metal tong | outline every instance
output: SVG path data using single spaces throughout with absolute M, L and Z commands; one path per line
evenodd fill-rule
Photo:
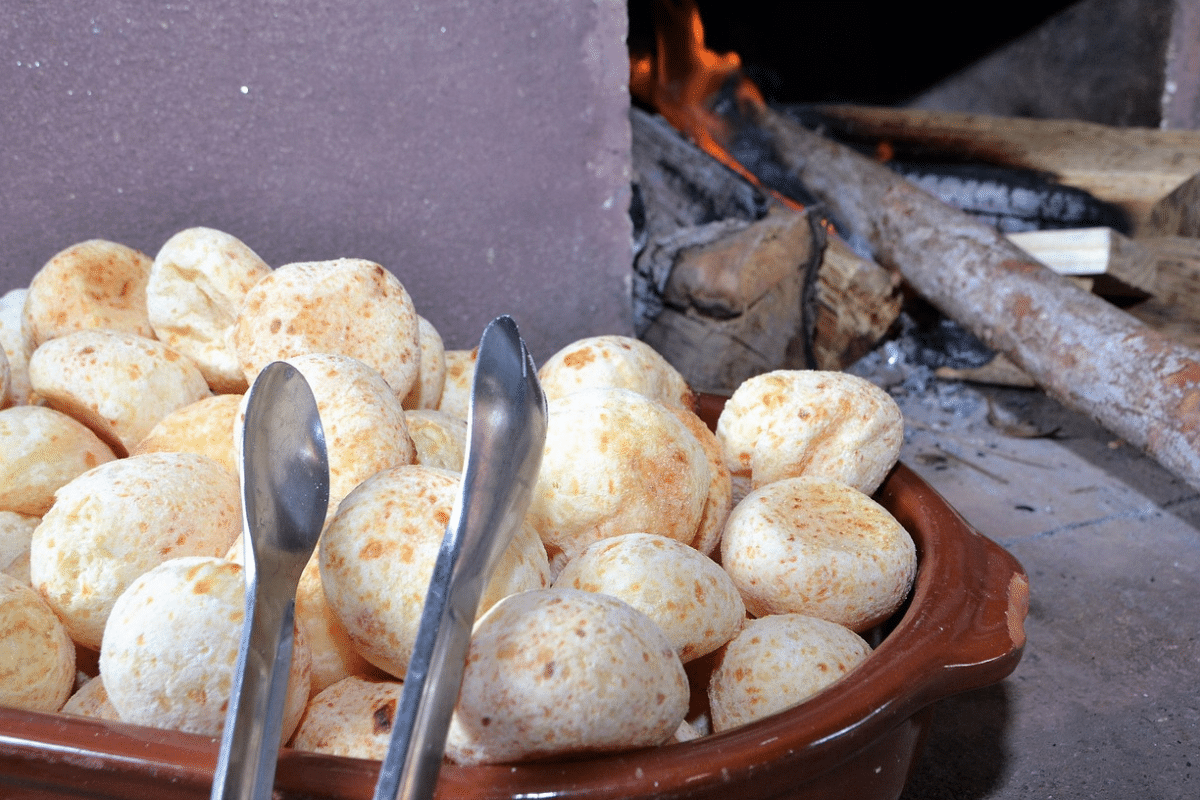
M 525 517 L 541 460 L 547 424 L 546 402 L 537 379 L 536 369 L 512 318 L 503 315 L 489 324 L 482 335 L 475 369 L 468 423 L 468 451 L 463 469 L 461 491 L 454 507 L 433 572 L 388 749 L 375 787 L 374 800 L 415 800 L 432 797 L 442 760 L 448 729 L 462 682 L 470 636 L 481 594 L 495 566 Z
M 268 800 L 272 794 L 293 645 L 295 595 L 301 573 L 312 554 L 323 525 L 329 498 L 329 470 L 324 435 L 313 394 L 300 372 L 284 362 L 272 362 L 259 375 L 249 393 L 242 438 L 242 479 L 246 594 L 245 619 L 235 677 L 211 794 L 212 800 Z

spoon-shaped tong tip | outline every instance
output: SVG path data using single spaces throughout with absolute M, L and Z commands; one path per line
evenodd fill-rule
M 313 394 L 303 376 L 289 364 L 274 361 L 260 373 L 248 395 L 241 443 L 246 593 L 245 618 L 236 671 L 211 794 L 212 800 L 267 800 L 272 794 L 292 652 L 295 594 L 301 574 L 314 549 L 325 519 L 329 496 L 329 470 L 324 435 Z

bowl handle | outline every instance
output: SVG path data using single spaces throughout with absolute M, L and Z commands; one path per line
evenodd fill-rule
M 1026 640 L 1024 625 L 1029 605 L 1029 579 L 1023 567 L 1007 550 L 974 529 L 935 491 L 904 464 L 898 464 L 878 498 L 907 529 L 926 532 L 917 538 L 921 569 L 930 579 L 919 581 L 911 605 L 921 613 L 907 616 L 900 626 L 908 630 L 903 636 L 937 643 L 925 650 L 919 679 L 924 684 L 918 693 L 925 704 L 961 692 L 995 683 L 1010 674 L 1020 660 Z M 936 540 L 936 547 L 922 548 L 924 538 Z

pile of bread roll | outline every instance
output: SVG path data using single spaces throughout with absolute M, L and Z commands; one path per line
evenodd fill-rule
M 386 747 L 432 567 L 459 488 L 474 352 L 448 350 L 392 271 L 360 258 L 269 267 L 244 242 L 218 230 L 192 227 L 168 239 L 153 259 L 116 242 L 89 240 L 57 253 L 24 288 L 0 297 L 0 674 L 0 705 L 90 716 L 218 736 L 225 717 L 243 619 L 242 515 L 237 463 L 246 391 L 265 364 L 284 359 L 304 374 L 316 398 L 328 446 L 332 493 L 325 528 L 296 596 L 296 637 L 283 742 L 299 749 L 378 759 Z M 915 546 L 905 530 L 870 497 L 898 457 L 904 423 L 895 402 L 875 385 L 843 373 L 779 371 L 749 379 L 729 398 L 714 434 L 694 414 L 694 395 L 680 374 L 646 344 L 624 336 L 598 336 L 565 347 L 538 370 L 549 408 L 547 441 L 530 511 L 481 600 L 446 757 L 460 764 L 500 763 L 665 744 L 734 728 L 804 701 L 854 668 L 872 651 L 862 635 L 895 612 L 910 590 L 916 567 Z

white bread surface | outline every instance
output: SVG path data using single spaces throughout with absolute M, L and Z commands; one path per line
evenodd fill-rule
M 459 764 L 508 763 L 559 755 L 606 752 L 661 744 L 671 738 L 687 713 L 689 698 L 687 676 L 671 642 L 653 621 L 617 598 L 570 589 L 545 589 L 511 595 L 494 606 L 475 626 L 459 699 L 449 731 L 446 755 Z
M 749 621 L 723 652 L 708 686 L 713 731 L 717 733 L 733 729 L 798 705 L 847 674 L 870 654 L 870 647 L 860 636 L 838 624 L 798 614 L 769 616 Z
M 149 321 L 157 338 L 195 363 L 214 391 L 222 393 L 243 393 L 247 383 L 231 341 L 234 324 L 249 289 L 270 272 L 270 268 L 252 249 L 232 234 L 206 227 L 193 227 L 178 232 L 164 243 L 154 258 L 146 289 L 146 304 Z
M 58 712 L 71 693 L 75 679 L 75 648 L 63 627 L 51 609 L 30 586 L 6 574 L 0 574 L 0 706 L 40 712 Z
M 189 453 L 153 453 L 110 462 L 85 473 L 60 489 L 55 502 L 33 534 L 30 551 L 31 582 L 63 621 L 74 642 L 96 650 L 100 645 L 106 620 L 118 596 L 142 573 L 169 559 L 182 556 L 223 556 L 242 528 L 239 479 L 212 459 Z
M 751 493 L 731 513 L 722 539 L 721 556 L 723 566 L 739 588 L 748 610 L 755 616 L 795 612 L 830 620 L 861 632 L 887 619 L 899 606 L 911 588 L 917 565 L 915 545 L 907 531 L 880 505 L 860 491 L 837 481 L 820 478 L 795 478 L 773 482 Z
M 752 489 L 776 480 L 804 475 L 837 479 L 871 495 L 897 460 L 903 439 L 903 416 L 895 401 L 881 388 L 862 378 L 842 372 L 807 370 L 780 370 L 751 377 L 738 386 L 721 411 L 716 432 L 732 475 L 749 478 Z

